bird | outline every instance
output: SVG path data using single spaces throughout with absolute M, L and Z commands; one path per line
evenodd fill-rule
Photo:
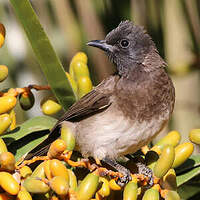
M 147 144 L 163 129 L 169 120 L 173 111 L 175 100 L 175 90 L 171 79 L 166 71 L 167 64 L 161 57 L 152 39 L 142 26 L 136 25 L 131 21 L 127 20 L 121 22 L 116 28 L 109 32 L 103 40 L 93 40 L 87 43 L 87 45 L 98 48 L 104 51 L 108 58 L 116 66 L 116 72 L 105 79 L 90 92 L 84 96 L 70 107 L 58 121 L 52 129 L 46 140 L 27 154 L 26 160 L 36 155 L 47 153 L 50 144 L 60 136 L 60 128 L 62 124 L 66 124 L 73 132 L 76 140 L 76 148 L 85 158 L 92 157 L 96 159 L 104 161 L 123 174 L 124 178 L 121 182 L 126 182 L 130 180 L 130 171 L 116 161 L 118 157 L 134 153 Z

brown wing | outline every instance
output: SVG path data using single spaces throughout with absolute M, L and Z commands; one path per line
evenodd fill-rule
M 26 155 L 25 159 L 29 159 L 33 157 L 33 156 L 37 156 L 46 154 L 51 143 L 55 140 L 60 136 L 59 129 L 60 129 L 59 125 L 64 121 L 72 121 L 70 122 L 78 121 L 82 119 L 104 110 L 110 106 L 112 102 L 110 97 L 111 97 L 113 89 L 116 83 L 116 81 L 120 78 L 117 76 L 112 76 L 105 80 L 94 89 L 70 107 L 68 111 L 62 116 L 53 128 L 50 133 L 48 137 L 41 143 L 32 150 Z
M 58 122 L 59 124 L 63 121 L 78 121 L 82 119 L 82 118 L 86 118 L 88 116 L 107 108 L 111 103 L 110 100 L 110 94 L 105 94 L 101 92 L 99 92 L 99 90 L 94 89 L 77 102 L 71 106 L 67 112 L 60 118 Z
M 59 120 L 57 124 L 63 123 L 61 122 L 63 121 L 78 121 L 91 115 L 97 113 L 95 112 L 100 112 L 105 109 L 111 104 L 111 100 L 110 98 L 117 81 L 119 80 L 119 76 L 115 75 L 116 76 L 111 76 L 103 81 L 96 87 L 93 90 L 83 97 L 77 102 L 72 105 L 69 109 Z

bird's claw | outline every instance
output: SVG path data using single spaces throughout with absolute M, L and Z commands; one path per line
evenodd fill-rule
M 107 157 L 106 157 L 102 160 L 106 163 L 112 167 L 119 173 L 123 175 L 124 176 L 119 175 L 121 176 L 118 176 L 117 183 L 119 185 L 122 187 L 126 184 L 131 180 L 132 180 L 131 173 L 127 168 L 121 165 L 114 160 Z
M 154 182 L 153 171 L 144 164 L 139 162 L 140 163 L 136 163 L 136 164 L 138 168 L 138 173 L 143 175 L 147 177 L 148 179 L 148 187 L 152 187 L 154 184 Z
M 128 171 L 121 173 L 124 175 L 120 177 L 117 179 L 117 184 L 122 187 L 124 187 L 128 182 L 132 180 L 131 174 L 129 170 L 126 170 Z

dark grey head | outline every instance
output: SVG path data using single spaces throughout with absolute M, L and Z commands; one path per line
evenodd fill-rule
M 148 54 L 157 53 L 156 47 L 155 47 L 154 43 L 151 38 L 144 30 L 141 26 L 137 26 L 133 24 L 133 22 L 126 20 L 128 21 L 122 21 L 118 26 L 118 27 L 113 30 L 109 33 L 107 35 L 104 40 L 94 40 L 89 42 L 88 45 L 92 46 L 97 47 L 105 51 L 110 59 L 117 67 L 119 71 L 120 73 L 120 71 L 128 66 L 133 66 L 133 63 L 143 63 Z

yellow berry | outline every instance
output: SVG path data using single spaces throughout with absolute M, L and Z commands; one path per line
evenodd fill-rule
M 77 190 L 77 199 L 80 200 L 90 200 L 97 190 L 99 183 L 99 176 L 98 176 L 93 173 L 91 173 L 87 175 L 80 184 Z
M 8 152 L 7 147 L 3 139 L 1 137 L 0 139 L 0 153 L 7 152 L 7 150 Z
M 102 197 L 106 197 L 110 195 L 110 191 L 109 182 L 106 178 L 102 177 L 100 177 L 99 180 L 99 182 L 102 182 L 102 186 L 101 187 L 98 191 L 98 192 Z
M 129 182 L 125 187 L 124 189 L 123 196 L 123 200 L 137 200 L 137 188 L 138 190 L 137 184 L 133 182 Z
M 0 115 L 0 135 L 1 135 L 8 129 L 11 124 L 11 120 L 9 114 L 4 114 Z
M 72 61 L 80 60 L 81 61 L 86 64 L 87 64 L 88 59 L 86 54 L 83 52 L 77 52 L 72 59 Z
M 75 145 L 75 140 L 74 133 L 72 133 L 72 131 L 67 126 L 64 122 L 61 126 L 61 139 L 65 141 L 66 145 L 66 149 L 70 151 L 72 151 L 74 149 Z
M 43 194 L 47 193 L 50 189 L 49 186 L 42 181 L 41 181 L 36 178 L 32 177 L 29 177 L 24 181 L 23 185 L 28 192 L 36 194 L 39 193 L 39 194 Z
M 49 181 L 52 177 L 52 175 L 50 169 L 50 160 L 46 160 L 48 161 L 44 161 L 44 168 L 45 174 L 48 180 L 49 178 Z
M 60 111 L 62 109 L 61 105 L 54 100 L 52 99 L 48 99 L 48 100 L 43 103 L 42 102 L 41 109 L 42 107 L 42 112 L 47 115 L 53 115 Z
M 163 177 L 172 166 L 174 161 L 175 156 L 175 152 L 174 147 L 170 145 L 166 145 L 163 149 L 162 153 L 161 154 L 154 167 L 153 171 L 155 176 L 159 178 Z
M 175 150 L 175 159 L 172 167 L 175 168 L 179 166 L 185 162 L 191 155 L 193 153 L 194 147 L 192 143 L 188 142 L 181 144 L 176 147 Z
M 83 76 L 79 78 L 77 83 L 78 87 L 78 97 L 80 98 L 82 97 L 92 90 L 93 86 L 92 87 L 92 83 L 89 77 L 85 76 Z
M 0 186 L 1 186 L 3 190 L 12 195 L 17 195 L 19 191 L 19 187 L 20 188 L 18 183 L 13 177 L 10 173 L 6 172 L 0 172 Z
M 122 188 L 118 185 L 114 179 L 112 179 L 109 181 L 109 185 L 110 189 L 115 191 L 116 190 L 121 190 Z
M 70 189 L 74 190 L 74 192 L 77 188 L 77 179 L 73 171 L 69 169 L 67 169 L 69 177 L 69 185 Z
M 8 67 L 4 65 L 0 65 L 0 82 L 4 81 L 7 77 L 8 76 Z M 0 42 L 2 42 L 0 41 Z M 1 37 L 1 36 L 0 36 Z M 1 39 L 0 40 L 1 40 Z
M 89 77 L 90 77 L 89 72 L 88 66 L 86 64 L 79 60 L 75 61 L 74 60 L 71 64 L 73 69 L 73 74 L 72 76 L 70 72 L 70 74 L 75 81 L 78 81 L 80 77 L 84 76 Z
M 159 196 L 159 192 L 157 190 L 153 189 L 148 189 L 145 193 L 142 199 L 143 200 L 159 200 L 160 199 Z
M 69 176 L 68 171 L 64 164 L 60 161 L 56 159 L 54 159 L 50 161 L 50 170 L 53 177 L 56 176 L 60 176 L 64 177 L 68 182 L 69 180 Z
M 8 96 L 10 95 L 6 96 L 0 97 L 0 106 L 1 104 L 0 109 L 0 114 L 1 114 L 5 113 L 9 111 L 15 107 L 17 101 L 16 97 L 12 96 Z
M 34 177 L 39 178 L 45 178 L 44 163 L 43 161 L 42 163 L 41 163 L 36 167 L 31 176 L 32 178 L 36 178 Z
M 87 59 L 88 61 L 87 56 L 86 54 L 82 52 L 78 52 L 78 54 L 77 52 L 73 58 L 72 58 L 69 69 L 69 72 L 72 78 L 74 78 L 74 74 L 73 65 L 74 62 L 79 61 L 85 64 L 87 64 Z
M 177 131 L 172 131 L 170 132 L 155 144 L 155 146 L 157 146 L 161 149 L 163 149 L 165 145 L 173 145 L 171 146 L 175 147 L 179 144 L 181 137 L 180 133 Z
M 65 141 L 61 139 L 58 139 L 54 141 L 51 145 L 48 151 L 47 157 L 48 156 L 50 158 L 56 158 L 62 154 L 66 149 L 67 146 L 66 145 Z
M 20 190 L 17 196 L 17 199 L 15 200 L 32 200 L 32 197 L 28 191 L 24 190 Z
M 50 180 L 50 186 L 51 188 L 56 194 L 61 195 L 66 195 L 68 193 L 69 187 L 68 181 L 63 177 L 61 176 L 56 176 Z
M 15 169 L 15 159 L 14 155 L 10 152 L 4 152 L 0 154 L 0 166 L 1 170 L 8 171 L 14 171 Z
M 4 26 L 1 22 L 0 24 L 0 49 L 3 45 L 5 40 L 5 37 L 6 31 Z
M 190 141 L 198 145 L 200 145 L 200 129 L 192 129 L 189 134 L 189 137 Z
M 26 166 L 24 166 L 21 168 L 20 168 L 19 172 L 20 170 L 20 174 L 23 178 L 27 178 L 27 177 L 32 175 L 32 171 L 30 167 Z
M 66 74 L 66 75 L 69 81 L 74 93 L 77 94 L 77 83 L 75 81 L 67 71 Z

